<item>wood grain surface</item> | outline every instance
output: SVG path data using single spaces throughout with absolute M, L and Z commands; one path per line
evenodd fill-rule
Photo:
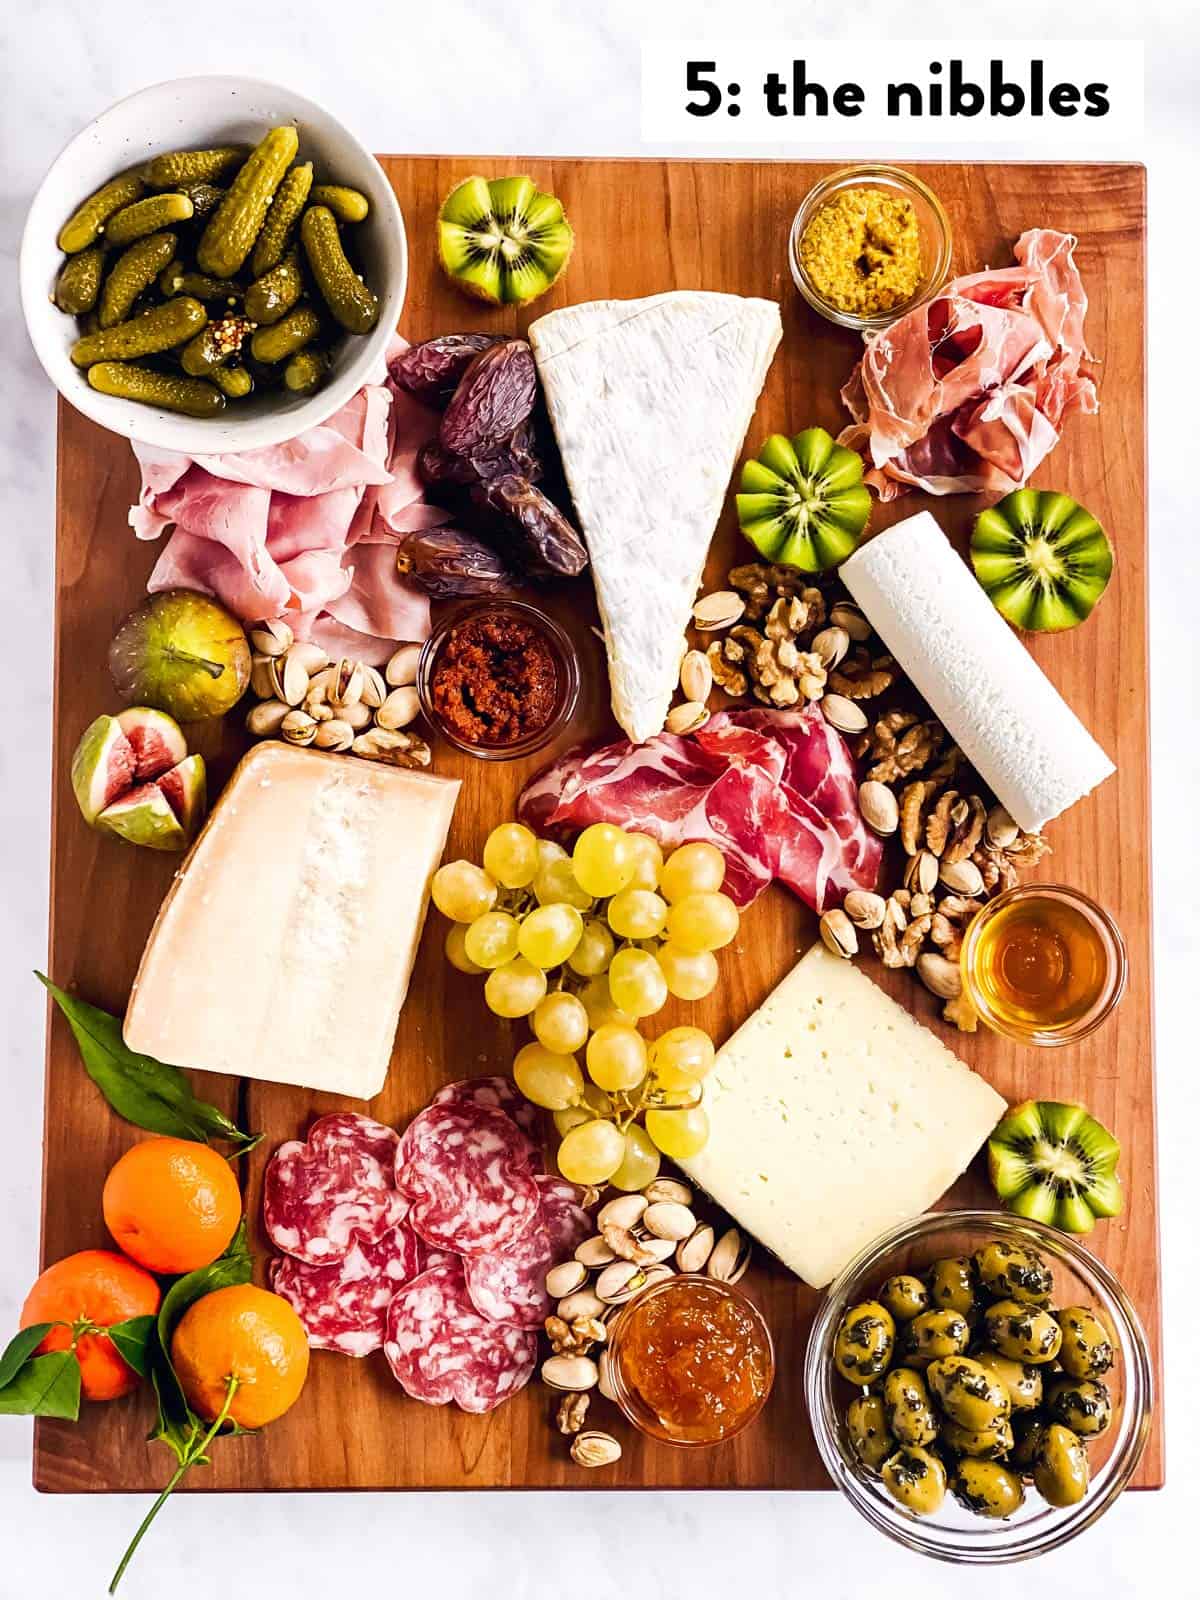
M 1159 1361 L 1159 1268 L 1155 1166 L 1147 710 L 1143 244 L 1144 170 L 1132 165 L 944 165 L 922 168 L 953 221 L 955 272 L 1009 263 L 1013 241 L 1028 226 L 1075 231 L 1103 402 L 1098 417 L 1073 417 L 1036 483 L 1069 491 L 1101 518 L 1117 549 L 1116 577 L 1095 615 L 1075 632 L 1025 642 L 1118 765 L 1118 774 L 1048 829 L 1054 852 L 1041 874 L 1074 884 L 1113 910 L 1129 945 L 1131 984 L 1116 1017 L 1084 1044 L 1049 1052 L 1020 1047 L 986 1033 L 961 1037 L 940 1029 L 933 1001 L 909 974 L 871 973 L 1007 1097 L 1082 1099 L 1122 1140 L 1127 1212 L 1097 1228 L 1093 1244 L 1132 1293 Z M 784 335 L 749 435 L 748 449 L 768 432 L 845 423 L 837 392 L 856 359 L 857 339 L 817 318 L 794 290 L 785 261 L 788 226 L 802 194 L 828 167 L 818 164 L 473 159 L 386 159 L 409 229 L 412 274 L 401 331 L 414 340 L 467 327 L 517 332 L 543 311 L 572 302 L 692 287 L 774 297 L 783 307 Z M 710 1451 L 679 1451 L 642 1441 L 600 1400 L 595 1421 L 620 1433 L 626 1453 L 612 1472 L 589 1474 L 573 1466 L 552 1424 L 553 1400 L 537 1383 L 487 1419 L 414 1404 L 396 1386 L 381 1355 L 362 1361 L 318 1352 L 301 1402 L 260 1436 L 221 1442 L 210 1469 L 190 1475 L 191 1490 L 429 1487 L 829 1487 L 810 1434 L 800 1391 L 804 1345 L 818 1296 L 777 1266 L 759 1262 L 746 1284 L 764 1308 L 777 1339 L 779 1378 L 763 1419 L 736 1442 Z M 104 838 L 84 826 L 69 790 L 69 757 L 83 727 L 113 702 L 103 661 L 113 628 L 140 596 L 158 550 L 136 542 L 126 523 L 138 476 L 129 445 L 60 407 L 51 976 L 97 1004 L 121 1011 L 148 930 L 176 863 Z M 441 196 L 472 170 L 527 171 L 562 198 L 579 236 L 574 261 L 556 289 L 529 311 L 493 311 L 455 293 L 432 263 L 432 225 Z M 525 1033 L 485 1012 L 480 985 L 448 968 L 433 916 L 401 1020 L 388 1085 L 370 1112 L 401 1125 L 450 1077 L 507 1069 Z M 107 1242 L 98 1206 L 104 1173 L 137 1134 L 111 1114 L 84 1073 L 64 1022 L 52 1015 L 47 1052 L 43 1260 Z M 34 1483 L 47 1491 L 152 1490 L 169 1475 L 167 1451 L 145 1444 L 151 1401 L 88 1408 L 78 1426 L 42 1421 L 35 1432 Z M 815 936 L 815 918 L 790 894 L 774 888 L 747 915 L 714 997 L 659 1020 L 696 1019 L 721 1041 L 757 1006 Z M 303 1090 L 199 1075 L 196 1087 L 267 1138 L 242 1172 L 261 1281 L 268 1254 L 258 1209 L 262 1171 L 272 1148 L 342 1102 Z M 485 765 L 437 748 L 435 769 L 464 779 L 449 852 L 477 857 L 489 827 L 511 814 L 521 784 L 545 759 Z M 584 580 L 560 590 L 551 603 L 578 641 L 587 686 L 570 739 L 613 731 L 590 587 Z M 961 549 L 979 500 L 912 495 L 876 512 L 876 529 L 929 505 Z M 219 786 L 243 745 L 236 717 L 199 740 Z M 728 505 L 712 549 L 707 582 L 719 585 L 734 559 L 747 559 Z M 1162 1419 L 1158 1419 L 1137 1482 L 1150 1488 L 1163 1482 Z M 979 1162 L 948 1199 L 989 1203 Z M 228 937 L 254 940 L 254 906 Z

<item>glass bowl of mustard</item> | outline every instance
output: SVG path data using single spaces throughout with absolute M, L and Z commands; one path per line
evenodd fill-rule
M 516 600 L 486 599 L 460 604 L 441 621 L 424 644 L 418 661 L 416 688 L 425 719 L 455 748 L 484 760 L 505 760 L 528 755 L 544 746 L 566 726 L 575 710 L 580 688 L 579 660 L 571 639 L 555 620 L 536 607 Z
M 836 171 L 817 183 L 806 195 L 792 222 L 788 248 L 790 269 L 798 290 L 816 311 L 838 325 L 868 334 L 880 331 L 937 293 L 949 275 L 953 241 L 948 217 L 932 189 L 910 173 L 888 164 L 859 164 Z
M 676 1446 L 695 1447 L 724 1443 L 744 1430 L 758 1416 L 770 1393 L 776 1367 L 771 1334 L 760 1311 L 742 1290 L 699 1274 L 679 1274 L 652 1286 L 623 1307 L 609 1334 L 606 1365 L 614 1399 L 628 1420 L 648 1437 Z

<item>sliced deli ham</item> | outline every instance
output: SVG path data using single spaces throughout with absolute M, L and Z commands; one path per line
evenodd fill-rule
M 554 1176 L 538 1176 L 539 1210 L 533 1225 L 508 1249 L 473 1258 L 464 1263 L 467 1291 L 475 1308 L 491 1321 L 534 1329 L 540 1328 L 552 1307 L 545 1285 L 545 1275 L 551 1267 L 570 1257 L 578 1245 L 593 1233 L 593 1221 L 580 1204 L 575 1187 Z
M 427 1265 L 423 1244 L 403 1222 L 373 1242 L 354 1238 L 345 1257 L 329 1265 L 313 1266 L 289 1256 L 277 1257 L 271 1264 L 270 1279 L 273 1290 L 292 1305 L 304 1325 L 310 1346 L 362 1358 L 383 1347 L 388 1306 L 399 1287 L 420 1273 Z
M 481 1316 L 468 1295 L 462 1265 L 456 1261 L 445 1261 L 433 1266 L 400 1288 L 390 1303 L 383 1349 L 394 1376 L 408 1395 L 427 1404 L 443 1405 L 454 1401 L 464 1412 L 479 1414 L 490 1412 L 526 1385 L 536 1368 L 538 1336 L 533 1331 L 491 1321 Z
M 430 1105 L 409 1124 L 400 1142 L 395 1169 L 396 1187 L 410 1206 L 408 1221 L 419 1236 L 430 1246 L 473 1258 L 510 1247 L 532 1226 L 538 1211 L 539 1195 L 530 1164 L 530 1142 L 507 1114 L 484 1105 L 468 1103 Z
M 640 746 L 623 740 L 603 747 L 572 749 L 530 783 L 519 798 L 518 815 L 536 831 L 568 838 L 593 822 L 608 821 L 653 835 L 666 849 L 701 838 L 718 846 L 726 860 L 725 891 L 743 907 L 778 877 L 819 913 L 838 903 L 851 888 L 875 888 L 882 851 L 881 842 L 865 828 L 858 809 L 855 767 L 843 737 L 815 710 L 791 712 L 762 709 L 718 713 L 688 739 L 664 733 Z
M 306 1141 L 289 1141 L 275 1150 L 264 1176 L 263 1213 L 267 1233 L 276 1249 L 312 1265 L 322 1265 L 345 1258 L 356 1241 L 376 1241 L 400 1220 L 402 1212 L 395 1189 L 391 1164 L 398 1141 L 393 1131 L 369 1118 L 339 1113 L 314 1122 Z

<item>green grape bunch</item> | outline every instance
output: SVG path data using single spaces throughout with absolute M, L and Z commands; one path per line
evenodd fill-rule
M 739 930 L 738 907 L 723 891 L 725 859 L 713 845 L 700 841 L 681 845 L 666 857 L 653 837 L 608 823 L 593 824 L 581 833 L 571 852 L 513 820 L 493 828 L 484 846 L 482 866 L 461 859 L 440 867 L 432 882 L 433 904 L 452 922 L 444 942 L 447 959 L 458 971 L 483 977 L 485 1003 L 500 1018 L 529 1018 L 533 1039 L 519 1050 L 512 1066 L 516 1083 L 528 1100 L 552 1112 L 561 1139 L 557 1166 L 574 1183 L 640 1190 L 656 1176 L 662 1155 L 683 1161 L 701 1150 L 709 1137 L 702 1082 L 716 1061 L 713 1041 L 701 1028 L 674 1027 L 648 1043 L 637 1023 L 661 1011 L 670 996 L 694 1002 L 712 993 L 720 973 L 715 952 L 732 942 Z

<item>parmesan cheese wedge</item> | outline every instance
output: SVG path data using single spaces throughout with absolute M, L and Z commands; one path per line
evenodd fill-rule
M 1006 1110 L 1005 1100 L 855 966 L 816 944 L 722 1049 L 703 1088 L 711 1135 L 700 1154 L 680 1164 L 691 1178 L 789 1268 L 815 1287 L 823 1288 L 878 1234 L 929 1209 L 967 1166 Z
M 529 335 L 574 504 L 587 542 L 607 650 L 614 716 L 631 741 L 642 743 L 662 731 L 677 681 L 681 644 L 728 485 L 782 330 L 779 307 L 772 301 L 699 291 L 674 291 L 639 300 L 587 302 L 552 312 L 533 323 Z
M 368 1099 L 383 1087 L 428 904 L 430 881 L 442 855 L 460 784 L 375 763 L 265 742 L 254 747 L 239 765 L 160 909 L 136 977 L 123 1029 L 129 1048 L 186 1068 L 226 1073 Z

